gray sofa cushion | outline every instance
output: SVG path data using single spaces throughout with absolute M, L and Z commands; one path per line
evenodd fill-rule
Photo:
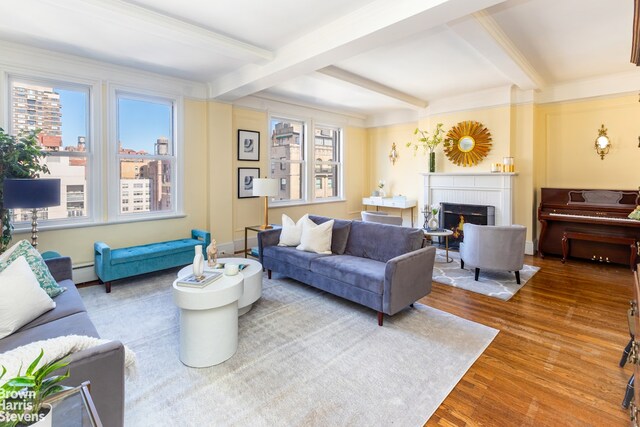
M 93 325 L 86 312 L 81 312 L 64 317 L 52 322 L 33 327 L 29 329 L 19 331 L 0 340 L 0 352 L 5 352 L 30 343 L 36 341 L 44 340 L 66 335 L 84 335 L 99 338 L 98 332 Z
M 311 261 L 317 258 L 330 256 L 331 255 L 319 254 L 298 250 L 294 247 L 269 246 L 264 248 L 264 257 L 268 257 L 276 259 L 281 262 L 292 264 L 304 269 L 309 270 Z
M 70 280 L 64 280 L 57 283 L 62 287 L 65 287 L 67 290 L 55 298 L 56 307 L 35 319 L 18 330 L 18 332 L 32 328 L 76 313 L 85 312 L 86 310 L 80 295 L 74 283 Z
M 351 221 L 330 218 L 312 215 L 308 216 L 315 224 L 321 224 L 330 220 L 334 220 L 334 224 L 332 230 L 332 240 L 331 249 L 332 253 L 340 255 L 344 254 L 346 247 L 351 227 Z
M 347 255 L 342 255 L 338 256 L 329 256 L 311 260 L 311 271 L 313 272 L 374 293 L 380 295 L 383 293 L 385 273 L 385 263 L 375 260 Z
M 377 261 L 386 262 L 395 257 L 421 248 L 424 237 L 423 231 L 419 229 L 367 222 L 356 221 L 352 221 L 351 227 L 345 253 L 353 256 L 372 259 Z

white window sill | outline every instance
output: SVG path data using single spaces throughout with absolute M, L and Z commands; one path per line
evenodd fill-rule
M 290 207 L 299 206 L 313 205 L 333 203 L 342 203 L 346 202 L 346 199 L 340 198 L 334 198 L 325 200 L 305 201 L 297 201 L 277 202 L 270 202 L 269 207 L 270 209 Z
M 183 218 L 187 216 L 186 214 L 178 213 L 170 215 L 138 217 L 108 221 L 104 222 L 90 221 L 67 223 L 51 223 L 47 224 L 38 222 L 38 232 L 53 230 L 58 230 L 80 228 L 105 226 L 121 224 L 151 221 L 158 221 L 172 219 Z M 13 233 L 24 233 L 31 232 L 31 223 L 23 225 L 15 226 Z

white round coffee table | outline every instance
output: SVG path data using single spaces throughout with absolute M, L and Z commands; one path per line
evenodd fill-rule
M 255 260 L 240 258 L 218 258 L 216 264 L 224 264 L 228 263 L 237 264 L 247 264 L 248 266 L 238 273 L 244 278 L 244 292 L 238 302 L 238 315 L 241 316 L 251 310 L 253 303 L 261 297 L 262 287 L 263 269 L 261 263 Z M 188 265 L 179 271 L 178 276 L 182 277 L 192 273 L 192 266 Z M 217 271 L 224 272 L 224 269 L 215 269 L 208 266 L 205 262 L 205 271 Z
M 250 311 L 254 302 L 258 300 L 261 296 L 262 288 L 263 268 L 261 263 L 255 260 L 241 258 L 220 258 L 216 261 L 220 263 L 247 264 L 249 265 L 240 272 L 244 278 L 244 292 L 238 303 L 238 313 L 240 316 Z
M 193 367 L 204 367 L 216 365 L 225 361 L 236 353 L 238 342 L 238 301 L 244 291 L 242 274 L 232 276 L 223 276 L 202 289 L 181 286 L 177 284 L 178 278 L 172 284 L 174 301 L 180 309 L 180 359 L 185 365 Z M 192 267 L 188 266 L 187 274 L 177 275 L 180 278 L 192 273 Z
M 453 235 L 453 231 L 446 229 L 439 229 L 435 230 L 423 229 L 425 235 L 432 237 L 445 237 L 446 262 L 449 263 L 453 262 L 453 259 L 449 257 L 449 236 Z

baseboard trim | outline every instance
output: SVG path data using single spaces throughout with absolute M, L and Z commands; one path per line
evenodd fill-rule
M 537 240 L 532 240 L 534 241 L 526 241 L 525 248 L 525 254 L 530 255 L 535 255 L 537 248 Z

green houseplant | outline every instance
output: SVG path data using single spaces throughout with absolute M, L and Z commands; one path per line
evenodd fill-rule
M 41 350 L 40 354 L 29 366 L 23 375 L 19 369 L 18 376 L 8 380 L 0 389 L 0 426 L 12 427 L 18 425 L 32 425 L 40 421 L 51 413 L 51 407 L 43 405 L 43 400 L 49 396 L 69 388 L 58 383 L 69 377 L 69 369 L 64 374 L 47 377 L 53 372 L 67 366 L 68 362 L 61 360 L 52 361 L 36 369 L 44 354 L 44 350 Z M 6 368 L 2 365 L 1 381 L 6 373 Z
M 414 135 L 420 135 L 417 142 L 407 142 L 406 147 L 413 147 L 414 151 L 415 156 L 421 147 L 424 154 L 429 153 L 429 172 L 435 172 L 435 148 L 442 143 L 444 143 L 444 147 L 448 147 L 449 141 L 444 141 L 444 131 L 442 128 L 443 124 L 438 122 L 432 135 L 429 135 L 429 132 L 416 128 L 414 131 Z
M 0 224 L 1 228 L 0 243 L 0 253 L 4 252 L 7 248 L 11 240 L 12 226 L 8 209 L 4 209 L 3 204 L 3 196 L 2 191 L 5 178 L 39 178 L 40 173 L 50 173 L 47 165 L 42 161 L 47 154 L 42 150 L 37 137 L 40 130 L 31 131 L 22 133 L 17 136 L 13 136 L 6 133 L 4 129 L 0 128 Z

